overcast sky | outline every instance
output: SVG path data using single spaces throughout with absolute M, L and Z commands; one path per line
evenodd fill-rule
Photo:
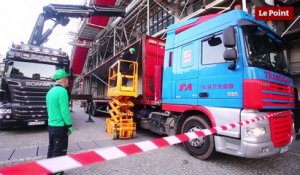
M 42 7 L 51 3 L 62 4 L 73 4 L 83 5 L 85 0 L 2 0 L 0 7 L 0 25 L 0 55 L 5 55 L 8 48 L 13 43 L 19 43 L 22 41 L 27 43 L 39 14 L 43 11 Z M 71 19 L 71 21 L 66 27 L 57 26 L 52 34 L 49 38 L 48 42 L 43 45 L 45 46 L 55 48 L 62 48 L 62 50 L 71 53 L 72 46 L 67 43 L 71 40 L 71 36 L 67 33 L 72 32 L 77 32 L 80 21 L 79 19 Z M 48 22 L 47 25 L 52 24 L 51 22 Z

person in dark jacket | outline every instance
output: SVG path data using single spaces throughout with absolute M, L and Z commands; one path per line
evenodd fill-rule
M 73 131 L 72 121 L 70 113 L 69 104 L 69 96 L 66 88 L 68 87 L 69 82 L 68 75 L 64 69 L 57 69 L 53 77 L 57 84 L 49 90 L 46 96 L 46 103 L 48 115 L 48 122 L 49 142 L 47 158 L 62 156 L 67 154 L 68 142 L 68 137 Z M 60 172 L 56 174 L 63 174 L 63 172 Z
M 121 54 L 121 59 L 129 60 L 133 61 L 135 52 L 136 52 L 136 49 L 134 48 L 130 48 L 130 49 L 126 51 Z
M 130 48 L 130 49 L 122 53 L 120 59 L 131 61 L 135 61 L 134 60 L 136 49 L 134 48 Z M 130 64 L 125 62 L 122 62 L 121 65 L 120 70 L 121 74 L 127 75 L 131 73 L 130 68 Z M 128 81 L 128 78 L 124 77 L 122 79 L 122 86 L 126 86 Z

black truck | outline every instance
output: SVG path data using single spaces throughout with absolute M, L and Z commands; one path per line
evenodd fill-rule
M 52 77 L 56 69 L 62 68 L 69 72 L 70 63 L 68 55 L 59 49 L 54 49 L 41 46 L 47 39 L 57 25 L 61 25 L 66 26 L 69 22 L 70 18 L 87 18 L 91 16 L 122 16 L 125 14 L 125 10 L 117 7 L 94 5 L 92 6 L 76 5 L 51 4 L 43 8 L 43 13 L 40 14 L 34 27 L 33 31 L 27 44 L 13 44 L 7 53 L 3 61 L 4 65 L 4 71 L 0 81 L 0 129 L 11 127 L 41 125 L 47 125 L 47 119 L 46 102 L 45 98 L 48 91 L 55 83 Z M 54 23 L 52 27 L 45 31 L 44 30 L 44 22 L 51 19 Z
M 66 53 L 59 50 L 24 44 L 18 45 L 14 43 L 7 53 L 6 58 L 2 61 L 5 65 L 3 74 L 1 78 L 0 91 L 0 128 L 21 126 L 24 125 L 30 126 L 35 125 L 43 125 L 47 124 L 47 115 L 45 99 L 46 94 L 48 91 L 54 84 L 52 77 L 56 69 L 61 68 L 69 71 L 69 59 Z

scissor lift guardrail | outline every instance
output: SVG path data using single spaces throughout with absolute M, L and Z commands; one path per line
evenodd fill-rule
M 134 134 L 136 129 L 136 125 L 133 119 L 133 113 L 130 108 L 134 106 L 133 100 L 137 97 L 138 93 L 138 63 L 134 61 L 122 60 L 118 60 L 109 68 L 108 89 L 108 96 L 112 98 L 112 100 L 109 104 L 111 108 L 109 111 L 111 117 L 106 120 L 106 131 L 112 139 L 122 138 L 132 138 Z M 129 79 L 126 86 L 123 84 L 124 78 Z M 128 70 L 125 71 L 120 69 L 123 68 L 124 70 L 124 67 L 128 67 Z

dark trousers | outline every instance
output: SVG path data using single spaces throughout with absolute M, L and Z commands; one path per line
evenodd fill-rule
M 50 126 L 48 127 L 49 137 L 49 142 L 47 158 L 62 156 L 67 154 L 68 142 L 68 129 L 65 127 L 56 127 Z
M 129 66 L 133 64 L 128 62 L 123 62 L 121 65 L 120 70 L 121 74 L 126 75 L 132 75 L 133 73 L 133 69 Z M 123 77 L 122 78 L 122 86 L 123 86 L 127 85 L 128 79 L 129 78 Z

